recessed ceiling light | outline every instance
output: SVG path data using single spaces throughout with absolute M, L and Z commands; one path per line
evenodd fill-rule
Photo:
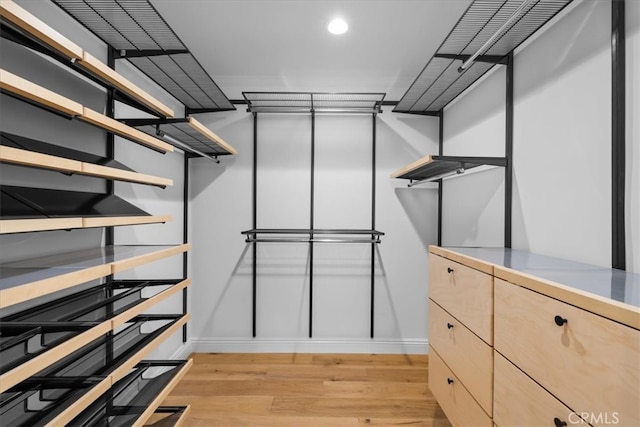
M 332 33 L 337 35 L 345 33 L 348 29 L 348 25 L 343 19 L 337 18 L 336 18 L 329 23 L 328 27 L 328 31 Z

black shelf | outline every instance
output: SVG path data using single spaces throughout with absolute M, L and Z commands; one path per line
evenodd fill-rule
M 242 92 L 247 104 L 247 111 L 258 113 L 362 113 L 372 114 L 381 113 L 385 93 L 330 93 L 308 92 Z
M 445 177 L 463 174 L 467 170 L 486 165 L 504 167 L 508 164 L 505 157 L 479 157 L 457 156 L 427 156 L 393 173 L 390 177 L 401 179 L 408 179 L 412 181 L 425 182 L 436 181 Z
M 51 0 L 117 52 L 121 58 L 125 58 L 170 94 L 186 106 L 187 113 L 193 113 L 235 110 L 235 107 L 152 5 L 148 0 L 131 1 L 127 2 L 91 0 Z
M 237 154 L 236 150 L 221 138 L 205 127 L 192 117 L 185 118 L 165 119 L 121 119 L 123 123 L 138 129 L 154 137 L 160 137 L 177 147 L 187 151 L 197 156 L 212 157 Z
M 475 0 L 471 4 L 395 107 L 394 112 L 435 115 L 467 88 L 497 64 L 505 62 L 507 55 L 544 25 L 569 4 L 573 0 L 544 0 L 540 1 L 522 0 L 489 1 Z M 476 59 L 463 70 L 458 71 L 462 63 L 479 53 Z
M 112 427 L 119 426 L 126 427 L 132 425 L 147 411 L 159 394 L 163 391 L 188 363 L 187 361 L 144 361 L 138 365 L 125 377 L 113 385 L 112 389 L 102 396 L 72 421 L 72 425 L 96 426 L 108 425 Z
M 108 194 L 34 188 L 26 187 L 0 186 L 0 219 L 20 219 L 76 217 L 149 216 L 150 214 L 115 195 Z
M 240 232 L 247 236 L 246 243 L 258 242 L 275 243 L 298 242 L 321 243 L 380 243 L 380 237 L 385 233 L 375 230 L 353 229 L 251 229 Z M 267 235 L 270 237 L 259 237 L 259 235 Z M 307 236 L 305 237 L 290 237 L 292 236 Z

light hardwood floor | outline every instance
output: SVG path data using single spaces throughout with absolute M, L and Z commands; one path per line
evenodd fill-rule
M 190 404 L 192 410 L 185 426 L 239 426 L 304 427 L 325 426 L 330 427 L 363 426 L 450 426 L 427 386 L 428 356 L 420 355 L 272 354 L 193 354 L 194 365 L 165 401 L 165 405 Z

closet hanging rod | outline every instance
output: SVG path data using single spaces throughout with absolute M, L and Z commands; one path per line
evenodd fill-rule
M 465 167 L 458 168 L 459 169 L 431 177 L 415 181 L 411 181 L 407 186 L 410 188 L 424 183 L 431 183 L 441 179 L 443 179 L 448 177 L 461 175 L 465 173 Z
M 245 235 L 256 234 L 331 234 L 346 235 L 350 234 L 355 235 L 377 235 L 379 236 L 384 235 L 384 232 L 368 229 L 253 229 L 244 231 L 240 233 Z
M 343 238 L 345 239 L 335 238 L 309 238 L 305 239 L 297 238 L 249 238 L 245 239 L 245 243 L 370 243 L 381 243 L 380 238 L 364 239 L 351 239 Z
M 490 38 L 486 40 L 478 50 L 462 63 L 462 65 L 458 68 L 458 72 L 461 73 L 481 55 L 492 46 L 497 39 L 503 35 L 513 23 L 523 15 L 529 5 L 540 0 L 524 0 L 513 13 L 502 25 L 499 29 L 494 32 Z

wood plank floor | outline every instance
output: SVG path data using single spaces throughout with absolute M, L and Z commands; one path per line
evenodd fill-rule
M 191 412 L 185 426 L 237 426 L 304 427 L 325 426 L 329 427 L 382 426 L 427 426 L 446 427 L 450 425 L 427 386 L 428 357 L 424 355 L 284 354 L 193 354 L 194 365 L 165 401 L 164 405 L 191 404 Z

